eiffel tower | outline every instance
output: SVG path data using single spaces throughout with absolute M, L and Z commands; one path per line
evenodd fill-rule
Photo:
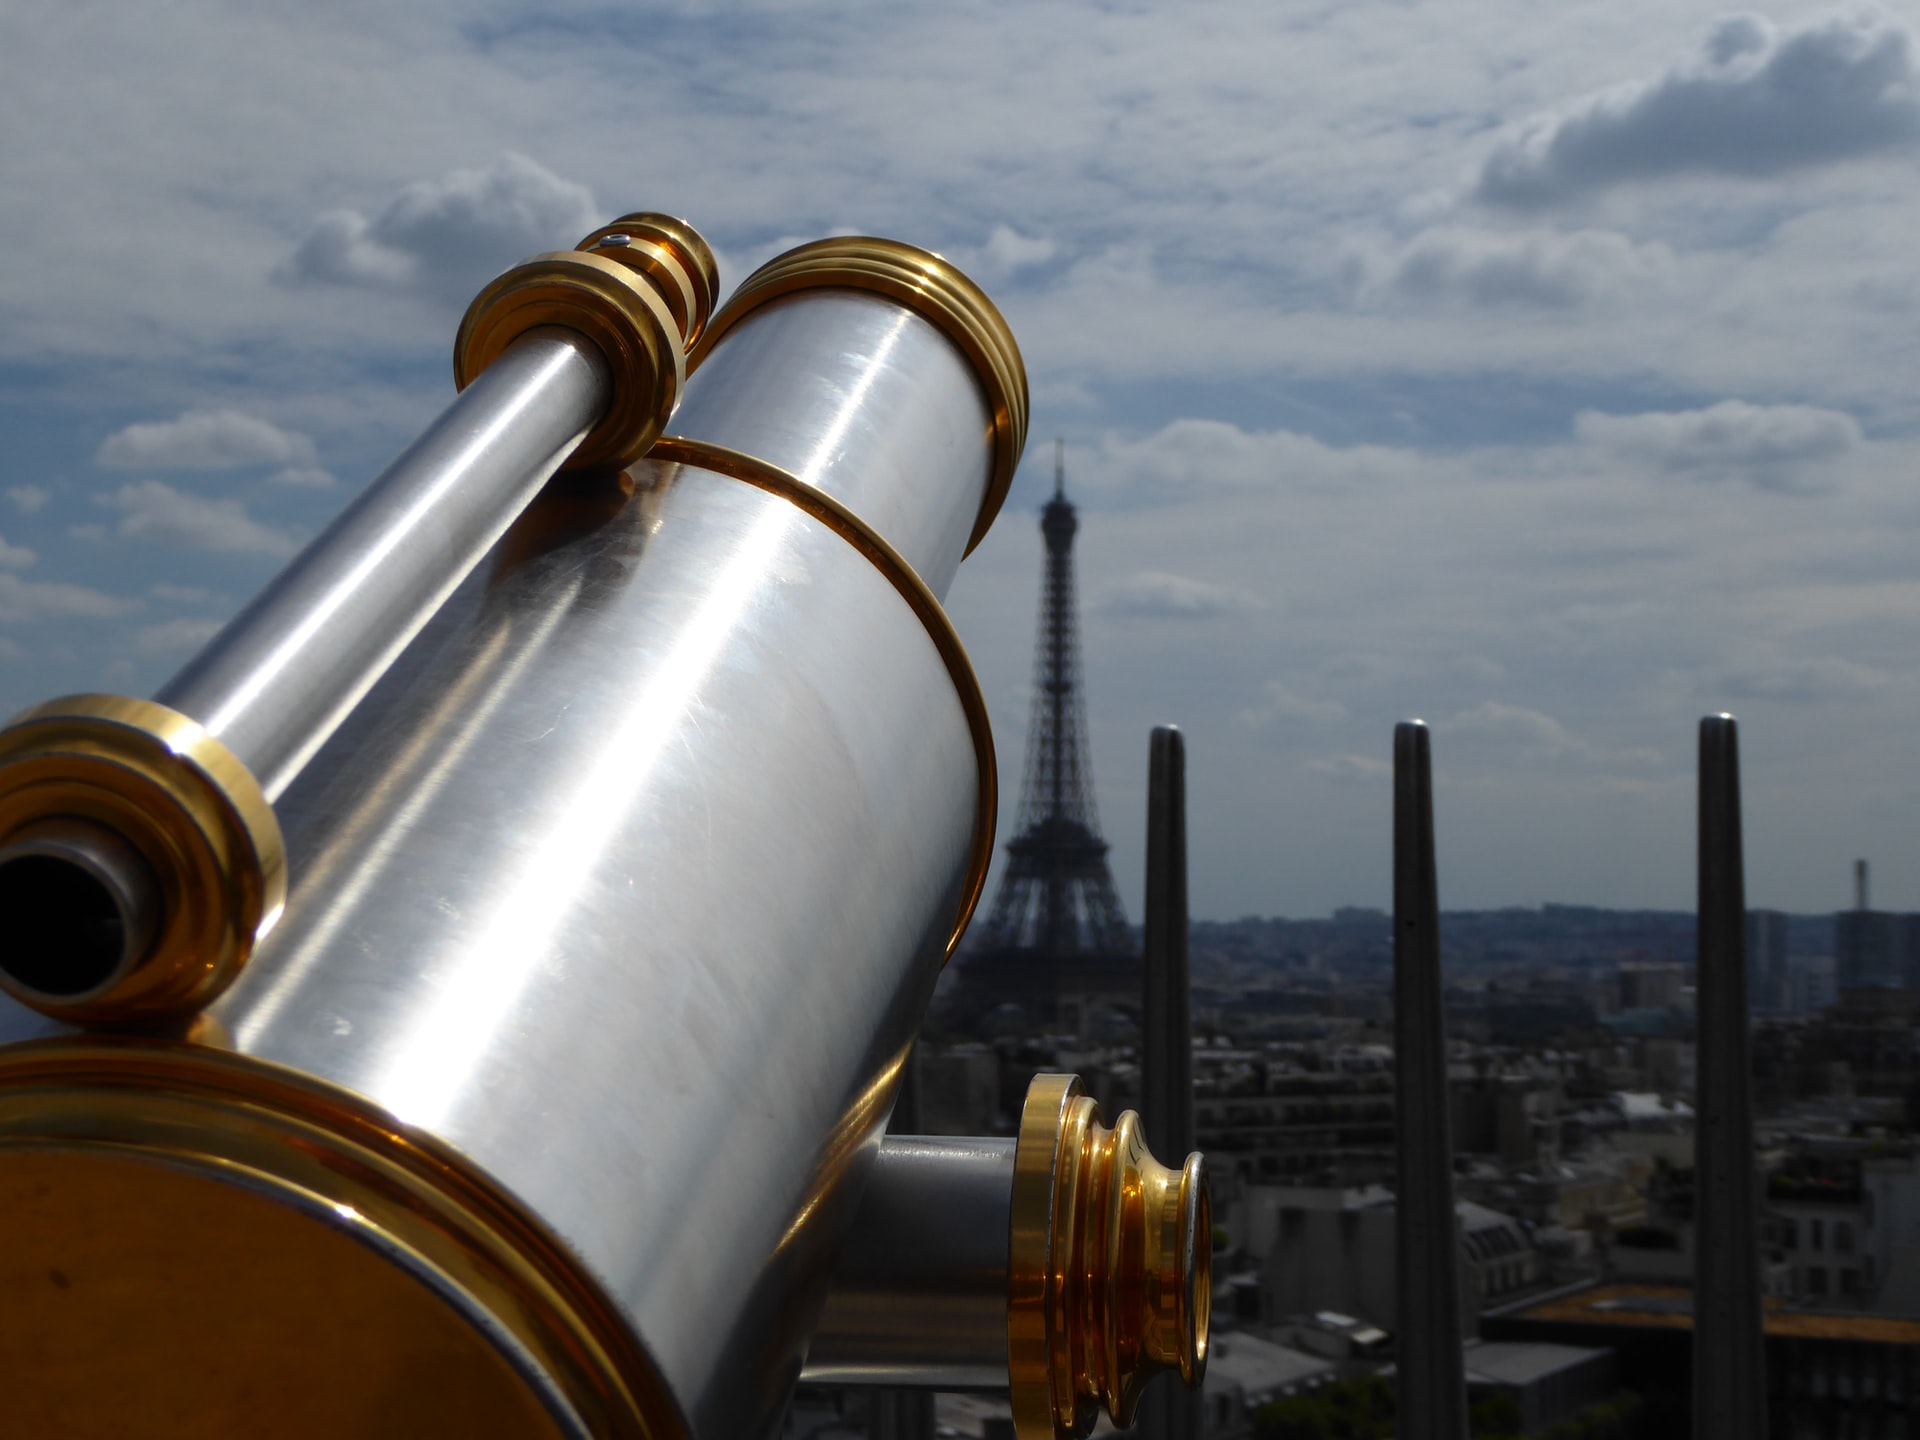
M 1001 952 L 1029 952 L 1039 958 L 1126 950 L 1129 940 L 1125 919 L 1107 864 L 1107 845 L 1100 835 L 1092 790 L 1080 680 L 1072 548 L 1078 525 L 1076 509 L 1064 496 L 1063 442 L 1056 441 L 1055 493 L 1040 515 L 1047 554 L 1018 835 L 1006 845 L 1009 861 L 985 928 L 986 949 Z
M 977 1013 L 1007 1002 L 1023 1005 L 1035 1021 L 1062 1018 L 1062 1011 L 1094 1001 L 1137 1006 L 1141 964 L 1112 880 L 1094 803 L 1080 678 L 1072 551 L 1078 524 L 1075 507 L 1065 498 L 1062 447 L 1056 442 L 1055 491 L 1040 513 L 1046 556 L 1027 754 L 1017 833 L 1005 846 L 1009 861 L 987 918 L 964 962 L 956 1008 Z

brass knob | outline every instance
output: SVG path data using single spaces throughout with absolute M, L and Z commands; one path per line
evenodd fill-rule
M 1103 1404 L 1116 1426 L 1129 1426 L 1147 1381 L 1161 1370 L 1177 1369 L 1189 1388 L 1200 1385 L 1206 1365 L 1211 1299 L 1211 1209 L 1204 1158 L 1196 1151 L 1177 1170 L 1161 1164 L 1148 1152 L 1137 1112 L 1124 1112 L 1110 1129 L 1075 1075 L 1039 1075 L 1029 1088 L 1016 1149 L 1012 1199 L 1008 1328 L 1010 1397 L 1018 1440 L 1065 1440 L 1090 1434 Z
M 497 276 L 475 297 L 462 320 L 454 347 L 455 384 L 461 390 L 531 329 L 554 325 L 578 332 L 598 347 L 612 375 L 613 396 L 607 411 L 564 464 L 568 469 L 621 468 L 642 457 L 658 438 L 679 399 L 688 371 L 686 353 L 705 331 L 717 290 L 718 274 L 711 249 L 692 227 L 669 216 L 637 211 L 586 236 L 575 250 L 539 254 Z

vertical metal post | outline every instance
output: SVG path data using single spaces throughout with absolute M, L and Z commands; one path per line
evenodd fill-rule
M 1695 1162 L 1693 1393 L 1694 1434 L 1765 1438 L 1767 1426 L 1765 1355 L 1760 1292 L 1749 1052 L 1745 907 L 1736 720 L 1729 714 L 1701 719 L 1698 776 L 1697 1071 Z
M 1150 1147 L 1157 1155 L 1183 1157 L 1194 1148 L 1183 735 L 1173 726 L 1159 726 L 1151 732 L 1145 877 L 1142 1114 Z
M 1397 1272 L 1396 1355 L 1397 1434 L 1404 1440 L 1468 1440 L 1450 1125 L 1450 1098 L 1444 1045 L 1429 731 L 1421 721 L 1396 726 L 1394 752 L 1394 913 L 1396 1144 L 1398 1179 L 1396 1211 Z
M 1189 962 L 1189 927 L 1184 780 L 1184 739 L 1177 727 L 1155 726 L 1150 738 L 1145 890 L 1144 943 L 1142 1114 L 1150 1150 L 1177 1163 L 1196 1147 L 1193 1102 Z M 1203 1432 L 1202 1395 L 1181 1387 L 1177 1376 L 1160 1377 L 1144 1396 L 1135 1433 L 1158 1440 L 1198 1440 Z
M 868 1390 L 863 1397 L 854 1391 L 856 1401 L 864 1400 L 867 1425 L 867 1440 L 934 1440 L 936 1426 L 935 1391 L 887 1387 Z M 920 1134 L 922 1130 L 918 1075 L 918 1041 L 910 1051 L 888 1126 L 888 1133 L 895 1136 Z

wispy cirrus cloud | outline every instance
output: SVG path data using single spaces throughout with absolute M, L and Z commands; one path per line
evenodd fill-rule
M 1098 592 L 1094 604 L 1106 614 L 1136 618 L 1203 619 L 1266 609 L 1269 602 L 1258 593 L 1246 589 L 1222 585 L 1162 571 L 1142 571 L 1105 583 Z
M 1860 698 L 1884 692 L 1892 678 L 1876 667 L 1835 655 L 1800 655 L 1772 653 L 1730 661 L 1710 671 L 1704 679 L 1706 686 L 1736 700 L 1754 699 L 1804 701 Z
M 153 625 L 141 627 L 134 636 L 134 647 L 140 654 L 154 656 L 169 656 L 182 654 L 197 649 L 222 629 L 220 621 L 201 618 L 177 618 Z
M 1345 720 L 1349 714 L 1347 706 L 1337 700 L 1301 693 L 1286 682 L 1276 680 L 1267 682 L 1261 701 L 1235 715 L 1240 724 L 1257 729 L 1283 722 L 1292 722 L 1321 726 Z
M 127 485 L 99 498 L 99 503 L 119 513 L 117 532 L 122 538 L 157 541 L 193 548 L 277 557 L 291 556 L 296 546 L 290 535 L 252 519 L 239 500 L 207 498 L 184 493 L 158 481 L 148 480 Z
M 138 609 L 138 602 L 117 597 L 87 586 L 58 581 L 30 581 L 12 573 L 0 570 L 0 621 L 67 619 L 113 619 Z

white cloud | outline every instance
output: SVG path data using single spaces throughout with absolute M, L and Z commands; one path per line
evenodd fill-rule
M 192 547 L 231 552 L 286 556 L 295 549 L 291 538 L 250 518 L 239 500 L 211 499 L 185 494 L 155 480 L 126 485 L 110 495 L 100 497 L 100 503 L 122 512 L 117 532 L 125 538 L 158 540 Z
M 87 587 L 71 583 L 29 581 L 0 570 L 0 622 L 60 618 L 107 619 L 117 617 L 137 608 L 137 604 Z
M 1671 283 L 1676 263 L 1672 250 L 1660 243 L 1637 243 L 1621 233 L 1600 230 L 1499 232 L 1452 226 L 1428 227 L 1399 248 L 1364 246 L 1350 252 L 1346 268 L 1349 286 L 1363 303 L 1398 298 L 1422 302 L 1457 301 L 1480 307 L 1569 308 L 1603 297 L 1659 290 Z
M 1920 75 L 1913 32 L 1891 13 L 1874 5 L 1780 29 L 1757 15 L 1737 15 L 1720 20 L 1697 50 L 1652 79 L 1617 86 L 1578 102 L 1561 113 L 1536 118 L 1497 146 L 1479 172 L 1476 194 L 1487 202 L 1525 207 L 1544 205 L 1633 180 L 1694 173 L 1761 178 L 1899 147 L 1920 137 Z
M 1805 656 L 1769 655 L 1732 662 L 1713 670 L 1707 677 L 1708 689 L 1735 699 L 1796 700 L 1829 699 L 1853 699 L 1883 691 L 1889 683 L 1889 676 L 1876 668 L 1837 656 Z
M 1348 711 L 1345 705 L 1330 699 L 1301 695 L 1282 681 L 1274 680 L 1266 684 L 1264 697 L 1258 705 L 1241 711 L 1236 717 L 1240 723 L 1251 728 L 1263 728 L 1284 720 L 1310 724 L 1328 724 L 1348 718 Z
M 1371 785 L 1391 779 L 1393 772 L 1392 762 L 1377 757 L 1349 753 L 1314 759 L 1307 767 L 1313 773 L 1342 784 Z
M 281 428 L 264 419 L 233 410 L 190 410 L 169 421 L 133 423 L 102 441 L 94 459 L 103 468 L 125 470 L 219 470 L 267 464 L 288 465 L 312 464 L 315 449 L 307 436 Z
M 32 485 L 23 485 L 8 488 L 8 496 L 22 513 L 32 515 L 44 509 L 51 499 L 51 493 L 43 487 Z
M 1577 734 L 1555 718 L 1537 710 L 1490 700 L 1456 714 L 1437 728 L 1448 737 L 1458 736 L 1490 743 L 1506 758 L 1640 769 L 1659 764 L 1661 756 L 1649 747 L 1610 748 Z
M 330 488 L 338 482 L 332 473 L 322 468 L 308 466 L 304 467 L 289 467 L 269 476 L 266 483 L 287 488 L 322 489 Z
M 1803 405 L 1764 406 L 1731 399 L 1700 410 L 1614 415 L 1588 410 L 1576 416 L 1575 433 L 1589 445 L 1649 464 L 1667 472 L 1713 478 L 1743 478 L 1763 487 L 1776 488 L 1819 482 L 1812 468 L 1837 461 L 1863 445 L 1859 422 L 1843 412 Z
M 1255 431 L 1217 419 L 1179 419 L 1136 441 L 1106 436 L 1090 464 L 1078 467 L 1090 489 L 1126 488 L 1143 497 L 1170 501 L 1198 491 L 1292 488 L 1299 485 L 1362 484 L 1403 476 L 1422 462 L 1408 451 L 1373 445 L 1336 446 L 1290 430 Z
M 1099 592 L 1095 607 L 1103 613 L 1125 617 L 1195 619 L 1266 609 L 1266 599 L 1252 591 L 1219 585 L 1164 571 L 1143 571 L 1107 583 Z
M 486 169 L 456 169 L 440 179 L 409 184 L 371 220 L 355 210 L 337 210 L 321 215 L 277 275 L 288 283 L 322 283 L 421 293 L 465 303 L 487 278 L 534 253 L 570 247 L 605 220 L 587 186 L 560 177 L 524 155 L 508 152 Z
M 1560 722 L 1537 710 L 1490 701 L 1453 716 L 1445 725 L 1446 732 L 1489 737 L 1518 746 L 1527 755 L 1553 757 L 1584 750 L 1584 745 Z
M 180 618 L 141 628 L 134 636 L 134 647 L 141 655 L 160 656 L 181 654 L 198 648 L 220 631 L 221 621 L 195 618 Z
M 10 544 L 4 537 L 0 535 L 0 568 L 16 569 L 29 567 L 36 563 L 38 556 L 31 548 Z
M 1010 277 L 1023 270 L 1045 264 L 1057 255 L 1059 248 L 1055 240 L 1045 236 L 1027 236 L 1003 223 L 994 227 L 977 259 L 981 269 L 995 277 Z

